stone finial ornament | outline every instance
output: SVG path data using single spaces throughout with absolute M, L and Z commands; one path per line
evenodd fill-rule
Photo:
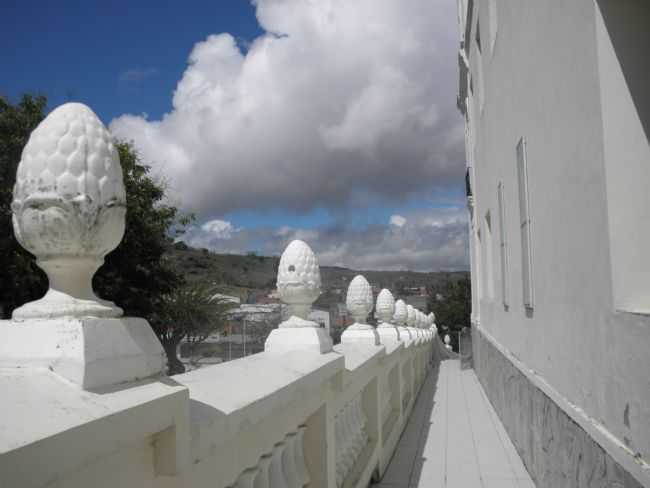
M 280 258 L 277 281 L 278 294 L 283 302 L 288 305 L 290 317 L 279 325 L 277 329 L 272 330 L 265 343 L 265 351 L 275 353 L 282 353 L 298 350 L 310 350 L 324 353 L 332 351 L 332 341 L 329 333 L 316 322 L 308 320 L 308 315 L 312 304 L 321 293 L 321 283 L 319 266 L 316 256 L 308 245 L 300 240 L 294 240 L 287 247 Z
M 403 327 L 405 326 L 407 319 L 407 306 L 403 300 L 400 299 L 395 302 L 395 306 L 394 319 L 397 325 Z
M 444 337 L 444 340 L 445 346 L 447 349 L 451 349 L 450 341 L 450 337 L 447 333 Z
M 341 336 L 341 342 L 345 344 L 349 342 L 371 342 L 376 345 L 380 345 L 379 336 L 373 326 L 367 324 L 367 318 L 373 308 L 374 303 L 372 289 L 365 277 L 361 275 L 356 275 L 351 282 L 347 290 L 346 303 L 347 309 L 355 320 L 354 324 L 347 327 Z
M 406 323 L 408 327 L 415 327 L 416 318 L 415 313 L 415 309 L 410 304 L 406 306 L 407 312 L 407 314 Z
M 397 328 L 400 333 L 401 340 L 405 341 L 405 345 L 409 346 L 415 337 L 413 333 L 406 325 L 408 313 L 406 303 L 402 299 L 398 299 L 395 303 L 395 311 L 393 319 L 394 319 Z
M 426 340 L 425 334 L 423 328 L 423 313 L 419 310 L 416 309 L 416 328 L 418 329 L 418 333 L 422 341 Z
M 431 331 L 432 339 L 437 335 L 437 327 L 435 323 L 435 315 L 432 311 L 429 314 L 429 330 Z
M 423 340 L 426 338 L 423 330 L 424 326 L 424 318 L 423 314 L 420 310 L 416 310 L 416 328 L 418 329 L 418 333 Z
M 395 313 L 395 300 L 390 290 L 383 288 L 378 295 L 376 305 L 376 315 L 380 322 L 379 328 L 384 324 L 391 324 Z
M 294 240 L 288 246 L 283 253 L 280 260 L 277 279 L 277 285 L 278 293 L 282 301 L 288 305 L 290 314 L 306 322 L 312 304 L 321 295 L 321 282 L 319 266 L 315 255 L 311 249 L 304 241 Z M 290 321 L 292 327 L 300 326 L 300 321 Z M 314 322 L 310 322 L 301 326 L 314 326 Z
M 416 309 L 411 305 L 409 304 L 406 306 L 407 310 L 407 314 L 406 325 L 411 333 L 411 338 L 416 341 L 416 344 L 420 344 L 421 340 L 420 336 L 416 327 Z
M 118 317 L 123 311 L 112 303 L 98 299 L 92 288 L 92 279 L 95 272 L 103 263 L 104 257 L 120 243 L 125 229 L 126 197 L 119 157 L 111 135 L 90 108 L 80 103 L 67 103 L 53 110 L 31 134 L 18 167 L 12 205 L 14 232 L 19 243 L 37 257 L 37 263 L 47 274 L 50 286 L 45 297 L 16 309 L 13 314 L 14 319 L 73 317 Z
M 110 302 L 99 299 L 92 290 L 92 278 L 107 254 L 119 244 L 125 231 L 126 196 L 118 153 L 110 134 L 90 108 L 80 103 L 67 103 L 53 110 L 31 134 L 18 166 L 12 204 L 14 232 L 21 245 L 36 256 L 38 264 L 49 277 L 49 289 L 43 298 L 14 310 L 12 321 L 0 321 L 0 367 L 47 369 L 84 390 L 120 384 L 163 374 L 165 367 L 165 352 L 147 321 L 136 317 L 122 317 L 122 310 Z
M 371 286 L 363 275 L 357 275 L 352 280 L 348 288 L 346 299 L 346 307 L 354 319 L 357 324 L 366 324 L 368 316 L 373 308 L 373 296 Z
M 393 322 L 396 306 L 394 298 L 391 292 L 387 289 L 382 289 L 378 295 L 376 303 L 376 315 L 380 322 L 377 327 L 377 331 L 380 336 L 381 342 L 385 344 L 385 340 L 396 341 L 400 341 L 401 339 L 399 330 Z

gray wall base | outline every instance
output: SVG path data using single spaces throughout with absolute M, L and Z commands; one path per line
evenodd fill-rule
M 478 378 L 531 476 L 539 488 L 586 487 L 621 488 L 639 488 L 644 487 L 605 451 L 585 430 L 524 374 L 476 328 L 472 326 L 473 363 Z

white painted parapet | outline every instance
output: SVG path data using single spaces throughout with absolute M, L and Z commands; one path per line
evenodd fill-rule
M 35 140 L 46 148 L 72 145 L 85 157 L 74 161 L 80 198 L 70 205 L 60 186 L 48 188 L 48 197 L 30 183 L 36 172 L 58 171 L 59 158 L 42 158 L 48 151 L 29 152 L 17 197 L 21 202 L 21 238 L 42 262 L 58 262 L 50 276 L 53 292 L 40 301 L 21 308 L 12 321 L 0 322 L 0 390 L 3 394 L 0 434 L 0 486 L 35 488 L 92 487 L 211 488 L 363 488 L 384 473 L 429 369 L 431 347 L 414 326 L 416 317 L 386 289 L 381 291 L 377 305 L 378 330 L 366 322 L 374 304 L 368 283 L 361 275 L 351 282 L 347 304 L 356 321 L 345 333 L 342 343 L 333 347 L 326 331 L 307 319 L 310 307 L 320 293 L 320 273 L 316 256 L 304 241 L 291 242 L 281 257 L 277 283 L 279 296 L 290 307 L 290 317 L 269 335 L 264 352 L 169 378 L 162 375 L 164 352 L 147 323 L 141 319 L 119 317 L 120 309 L 93 296 L 87 286 L 98 261 L 120 240 L 123 195 L 115 178 L 99 187 L 111 189 L 116 212 L 104 211 L 114 233 L 104 234 L 99 220 L 81 232 L 67 234 L 65 246 L 54 239 L 47 246 L 38 239 L 49 239 L 55 221 L 76 230 L 93 209 L 90 199 L 97 203 L 98 216 L 104 203 L 85 183 L 97 164 L 92 151 L 101 151 L 104 171 L 115 176 L 112 141 L 88 108 L 75 104 L 55 110 Z M 67 134 L 95 143 L 69 142 Z M 56 257 L 40 250 L 58 249 Z M 425 324 L 421 313 L 417 323 Z

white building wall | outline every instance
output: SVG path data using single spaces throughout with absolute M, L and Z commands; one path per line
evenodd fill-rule
M 643 459 L 650 460 L 650 317 L 643 315 L 617 312 L 614 299 L 610 241 L 612 213 L 608 219 L 608 166 L 624 172 L 631 165 L 650 167 L 647 149 L 648 134 L 633 116 L 633 107 L 625 94 L 619 64 L 603 50 L 608 38 L 594 1 L 544 2 L 529 0 L 513 2 L 495 1 L 496 21 L 490 18 L 488 1 L 474 2 L 472 33 L 469 37 L 469 64 L 475 97 L 468 96 L 470 139 L 475 145 L 473 156 L 474 225 L 482 225 L 486 213 L 490 211 L 493 237 L 498 236 L 498 184 L 503 182 L 508 248 L 509 308 L 504 307 L 499 293 L 485 294 L 476 284 L 485 280 L 473 279 L 474 304 L 479 303 L 479 311 L 473 310 L 475 321 L 479 317 L 480 327 L 567 400 Z M 531 224 L 534 307 L 528 311 L 523 304 L 521 235 L 516 158 L 516 145 L 521 137 L 526 137 Z M 501 290 L 500 255 L 494 241 L 489 257 L 483 234 L 479 249 L 473 249 L 473 273 L 477 276 L 492 268 L 493 290 Z M 614 143 L 603 134 L 603 126 L 631 125 L 618 133 L 619 140 Z M 646 203 L 649 191 L 632 185 L 630 199 Z M 475 30 L 478 21 L 481 27 L 482 54 L 479 58 Z M 631 153 L 621 157 L 624 145 L 632 138 Z M 607 92 L 618 92 L 622 100 L 602 97 Z M 480 262 L 479 257 L 491 260 L 491 266 Z M 639 239 L 639 233 L 627 235 L 628 239 Z M 646 251 L 635 258 L 640 264 Z M 497 31 L 494 36 L 489 33 L 490 26 Z

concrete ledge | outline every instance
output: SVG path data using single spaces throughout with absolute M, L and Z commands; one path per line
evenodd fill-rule
M 650 487 L 650 468 L 594 420 L 577 407 L 571 404 L 538 375 L 529 369 L 493 338 L 479 325 L 472 325 L 474 366 L 477 376 L 538 488 L 555 488 L 559 486 L 586 487 L 598 486 L 635 488 L 640 487 Z
M 48 370 L 26 369 L 0 369 L 0 390 L 5 395 L 0 418 L 0 487 L 43 487 L 67 479 L 85 468 L 141 441 L 152 443 L 155 436 L 172 430 L 174 439 L 183 439 L 187 430 L 185 423 L 188 395 L 187 390 L 169 379 L 149 380 L 131 384 L 126 388 L 94 392 L 85 392 L 72 387 Z M 181 468 L 188 462 L 173 444 L 163 446 L 164 452 L 154 453 L 164 455 L 171 472 Z M 123 465 L 121 469 L 128 470 L 131 466 Z

